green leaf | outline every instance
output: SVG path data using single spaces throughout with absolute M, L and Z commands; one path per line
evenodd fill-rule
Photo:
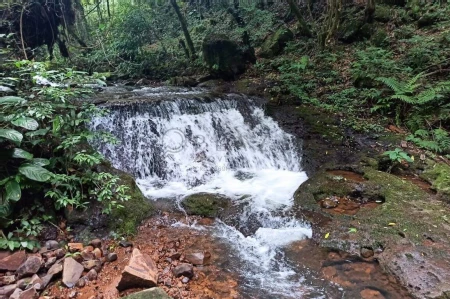
M 41 166 L 46 166 L 50 164 L 50 161 L 48 159 L 42 158 L 35 158 L 30 162 L 34 165 Z
M 16 143 L 16 144 L 20 144 L 23 138 L 23 135 L 19 132 L 15 130 L 11 129 L 0 129 L 0 137 L 5 138 Z
M 24 165 L 19 168 L 19 172 L 29 179 L 40 182 L 44 182 L 48 181 L 51 177 L 52 173 L 46 169 L 40 166 L 29 164 L 25 165 Z
M 38 122 L 35 120 L 31 118 L 26 117 L 22 117 L 15 120 L 11 121 L 12 124 L 16 126 L 22 127 L 29 130 L 36 130 L 39 126 Z
M 53 121 L 53 129 L 52 127 L 53 134 L 54 134 L 58 133 L 61 127 L 61 121 L 59 116 L 58 117 L 57 115 Z
M 20 200 L 21 196 L 21 189 L 19 183 L 18 183 L 14 180 L 10 180 L 6 183 L 5 187 L 6 193 L 6 199 L 9 200 L 16 202 L 16 201 Z
M 3 96 L 5 97 L 0 97 L 0 105 L 4 105 L 19 104 L 25 104 L 27 101 L 24 99 L 20 97 L 12 96 Z
M 18 158 L 25 159 L 29 160 L 33 158 L 33 155 L 30 153 L 26 151 L 19 148 L 14 148 L 13 150 L 12 157 L 14 158 Z
M 25 133 L 26 136 L 32 137 L 39 136 L 43 136 L 47 134 L 49 130 L 50 129 L 40 129 L 38 130 Z

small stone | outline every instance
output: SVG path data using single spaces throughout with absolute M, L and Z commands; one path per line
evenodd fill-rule
M 182 282 L 183 284 L 187 284 L 189 282 L 189 278 L 187 277 L 183 277 Z
M 76 286 L 81 288 L 85 286 L 86 282 L 84 278 L 81 278 L 77 281 Z
M 184 276 L 190 278 L 192 278 L 194 274 L 192 265 L 187 263 L 181 263 L 181 264 L 174 268 L 173 270 L 173 274 L 177 277 Z
M 95 257 L 95 258 L 99 259 L 103 256 L 102 254 L 102 250 L 99 248 L 95 248 L 93 252 L 93 253 Z
M 91 241 L 90 241 L 89 245 L 91 245 L 95 248 L 101 248 L 102 243 L 100 239 L 95 239 Z
M 73 299 L 71 298 L 76 298 L 78 293 L 75 291 L 73 291 L 69 293 L 69 298 L 70 298 Z
M 19 299 L 20 295 L 23 291 L 21 289 L 17 288 L 18 289 L 15 289 L 13 293 L 10 295 L 9 299 Z
M 89 260 L 91 261 L 86 261 L 82 262 L 83 267 L 87 270 L 91 270 L 92 269 L 100 266 L 101 268 L 101 262 L 98 260 Z
M 130 247 L 134 245 L 130 242 L 126 241 L 124 241 L 123 240 L 119 242 L 119 245 L 122 247 Z
M 84 247 L 82 243 L 68 243 L 68 247 L 70 252 L 74 253 L 75 252 L 80 252 L 82 251 Z
M 330 209 L 334 208 L 338 206 L 338 203 L 328 198 L 327 198 L 321 201 L 321 207 L 325 209 Z
M 366 247 L 362 247 L 360 253 L 361 251 L 361 256 L 364 258 L 368 258 L 373 256 L 374 255 L 374 251 L 370 248 Z
M 16 290 L 17 286 L 16 284 L 11 284 L 6 286 L 0 287 L 0 298 L 7 298 Z
M 46 241 L 45 246 L 48 250 L 54 250 L 59 248 L 59 243 L 55 240 L 48 240 L 50 241 Z
M 117 289 L 120 291 L 130 288 L 137 287 L 149 288 L 157 286 L 157 268 L 155 263 L 147 254 L 142 254 L 139 250 L 135 248 L 131 256 L 129 263 L 122 272 L 122 276 L 118 285 L 117 284 Z
M 18 298 L 21 299 L 34 299 L 39 297 L 38 293 L 37 293 L 35 288 L 31 288 L 26 290 L 22 292 L 21 292 Z
M 211 257 L 211 254 L 208 252 L 187 252 L 185 255 L 185 260 L 194 265 L 203 265 L 208 263 Z
M 8 276 L 3 276 L 1 279 L 2 286 L 3 285 L 8 285 L 12 284 L 16 282 L 16 279 L 14 275 L 6 275 Z
M 25 251 L 21 250 L 22 251 L 18 251 L 11 255 L 7 256 L 0 260 L 0 271 L 15 271 L 20 267 L 18 266 L 22 265 L 26 258 L 26 254 Z
M 170 278 L 166 278 L 168 279 L 164 280 L 164 285 L 170 287 L 172 286 L 172 282 Z
M 20 277 L 29 276 L 38 272 L 42 264 L 42 259 L 39 257 L 34 255 L 29 257 L 28 257 L 26 261 L 18 268 L 16 272 L 19 278 Z
M 181 257 L 181 253 L 177 252 L 176 252 L 169 257 L 173 260 L 177 260 Z
M 118 259 L 118 255 L 115 253 L 109 253 L 107 256 L 107 261 L 110 262 L 116 261 Z
M 64 285 L 68 287 L 68 288 L 72 288 L 76 283 L 81 276 L 82 273 L 84 269 L 84 267 L 72 258 L 69 257 L 64 260 L 63 275 L 62 281 Z
M 98 277 L 97 271 L 95 269 L 91 269 L 84 277 L 86 280 L 91 281 L 97 280 L 97 275 Z
M 49 268 L 56 262 L 57 258 L 55 257 L 50 257 L 50 259 L 49 257 L 45 263 L 45 267 L 48 268 Z
M 61 249 L 58 249 L 54 251 L 55 255 L 57 258 L 58 259 L 63 258 L 65 255 L 65 250 L 60 248 Z
M 89 252 L 85 250 L 83 250 L 81 254 L 82 257 L 84 261 L 89 261 L 94 259 L 95 257 L 95 256 L 93 252 Z

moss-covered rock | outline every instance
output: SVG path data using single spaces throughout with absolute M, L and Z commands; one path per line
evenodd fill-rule
M 182 205 L 186 211 L 187 214 L 192 215 L 197 215 L 207 217 L 215 217 L 219 216 L 220 212 L 225 209 L 231 205 L 231 200 L 221 195 L 206 193 L 197 193 L 199 194 L 194 194 L 187 197 L 182 201 Z
M 261 47 L 261 51 L 258 55 L 264 58 L 270 58 L 280 54 L 288 42 L 294 39 L 294 35 L 290 29 L 285 27 L 281 27 L 273 34 L 267 38 Z
M 342 41 L 348 43 L 365 40 L 370 38 L 374 31 L 374 25 L 366 23 L 366 20 L 363 11 L 356 7 L 349 9 L 342 15 L 341 22 L 338 32 L 338 38 Z
M 167 293 L 162 289 L 158 287 L 154 287 L 154 288 L 149 289 L 134 293 L 123 298 L 126 299 L 170 299 L 171 297 L 167 295 Z
M 236 42 L 232 41 L 226 36 L 222 34 L 208 34 L 203 41 L 202 46 L 203 57 L 205 62 L 208 66 L 211 74 L 215 76 L 226 80 L 235 79 L 236 76 L 243 73 L 246 68 L 246 63 L 252 55 L 248 52 L 254 50 L 249 48 L 243 49 Z
M 432 188 L 437 191 L 439 196 L 446 201 L 450 202 L 450 166 L 446 164 L 442 163 L 437 163 L 429 162 L 426 168 L 420 177 L 432 184 Z

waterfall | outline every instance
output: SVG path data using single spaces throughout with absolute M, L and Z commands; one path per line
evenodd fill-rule
M 282 130 L 274 120 L 266 116 L 260 99 L 238 94 L 218 95 L 206 94 L 201 90 L 146 88 L 136 92 L 137 99 L 127 103 L 118 102 L 109 106 L 110 113 L 106 116 L 94 118 L 90 129 L 110 132 L 119 140 L 120 144 L 95 144 L 113 166 L 133 174 L 141 190 L 149 199 L 168 198 L 179 200 L 188 195 L 201 192 L 216 193 L 224 195 L 238 203 L 245 201 L 246 205 L 240 218 L 241 225 L 256 215 L 258 227 L 254 233 L 246 236 L 237 229 L 217 220 L 214 233 L 219 237 L 228 240 L 235 249 L 242 266 L 240 270 L 248 287 L 262 289 L 275 298 L 297 298 L 305 288 L 300 275 L 280 257 L 280 248 L 291 242 L 311 236 L 311 228 L 287 214 L 293 202 L 293 193 L 307 178 L 301 167 L 301 148 L 297 139 Z

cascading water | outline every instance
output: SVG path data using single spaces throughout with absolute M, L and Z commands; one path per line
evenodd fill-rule
M 308 178 L 301 168 L 300 148 L 296 140 L 280 128 L 277 123 L 265 115 L 258 99 L 236 94 L 216 96 L 203 96 L 201 90 L 177 90 L 168 92 L 163 89 L 146 88 L 137 93 L 141 100 L 121 105 L 112 105 L 108 116 L 94 119 L 91 126 L 93 130 L 103 130 L 111 133 L 121 141 L 119 145 L 98 144 L 99 149 L 116 167 L 134 175 L 141 190 L 149 199 L 172 198 L 178 201 L 188 195 L 203 192 L 225 195 L 237 204 L 246 203 L 239 221 L 240 228 L 248 225 L 249 219 L 257 219 L 258 226 L 245 236 L 240 230 L 217 220 L 213 232 L 232 246 L 239 261 L 238 270 L 244 279 L 244 288 L 262 290 L 265 298 L 297 298 L 305 292 L 301 273 L 297 273 L 283 258 L 281 248 L 291 242 L 311 236 L 311 228 L 287 214 L 293 202 L 293 192 Z M 169 95 L 170 99 L 159 98 Z

